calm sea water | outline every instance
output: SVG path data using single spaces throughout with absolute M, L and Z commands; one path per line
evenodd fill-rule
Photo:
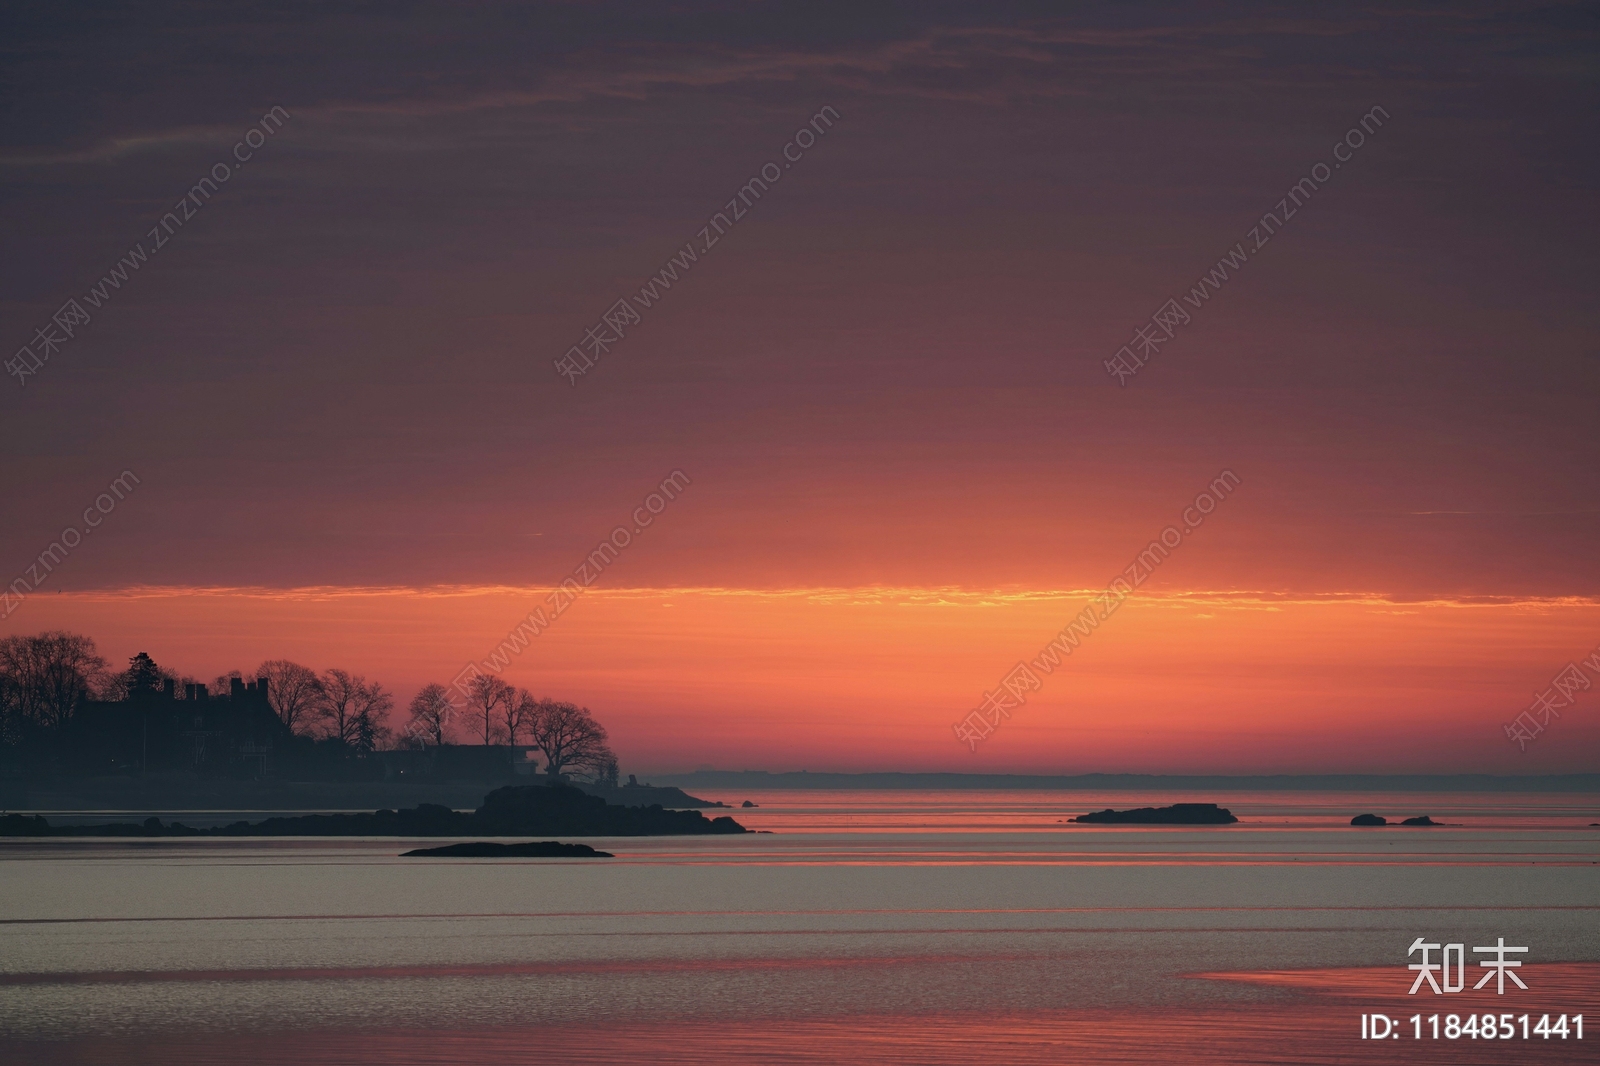
M 64 1063 L 719 1063 L 1600 1062 L 1600 827 L 1600 796 L 1257 794 L 780 792 L 719 797 L 761 804 L 735 816 L 770 836 L 585 840 L 618 856 L 608 861 L 400 859 L 411 843 L 392 839 L 0 843 L 0 1061 Z M 1233 827 L 1135 829 L 1076 826 L 1064 820 L 1089 809 L 1216 799 L 1243 819 Z M 1570 1017 L 1568 1039 L 1431 1039 L 1414 1040 L 1411 1015 Z M 1468 991 L 1410 997 L 1407 949 L 1417 936 L 1468 946 Z M 1473 990 L 1482 944 L 1529 946 L 1521 974 L 1529 989 Z M 1426 813 L 1447 827 L 1354 830 L 1347 820 L 1367 810 L 1395 819 Z M 1377 1012 L 1400 1021 L 1404 1037 L 1362 1041 L 1360 1016 Z M 1570 1019 L 1581 1013 L 1589 1030 L 1577 1041 Z

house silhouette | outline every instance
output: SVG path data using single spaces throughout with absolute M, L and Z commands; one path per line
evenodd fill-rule
M 172 678 L 165 679 L 160 689 L 134 689 L 125 699 L 112 701 L 89 700 L 81 704 L 73 720 L 71 750 L 79 772 L 98 775 L 190 770 L 208 776 L 255 778 L 274 776 L 276 762 L 289 753 L 294 737 L 268 703 L 268 679 L 248 681 L 235 676 L 226 695 L 212 695 L 205 684 L 185 684 L 181 697 Z

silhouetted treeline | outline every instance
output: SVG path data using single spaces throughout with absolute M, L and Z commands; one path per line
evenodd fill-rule
M 254 672 L 230 671 L 208 684 L 164 669 L 144 651 L 131 658 L 126 669 L 113 671 L 90 638 L 64 631 L 0 638 L 0 754 L 9 753 L 9 767 L 87 774 L 188 770 L 233 776 L 389 777 L 425 774 L 437 766 L 493 768 L 503 762 L 505 773 L 519 772 L 511 756 L 528 747 L 542 755 L 546 773 L 558 777 L 579 776 L 615 787 L 618 768 L 604 729 L 584 707 L 534 696 L 492 677 L 480 677 L 453 693 L 440 684 L 426 685 L 411 702 L 409 721 L 398 733 L 389 723 L 395 697 L 379 683 L 337 667 L 318 672 L 287 659 L 264 660 Z M 470 757 L 451 741 L 460 721 L 470 726 L 470 740 L 486 758 Z M 523 758 L 520 773 L 537 767 Z
M 536 698 L 526 689 L 514 688 L 494 676 L 479 675 L 457 690 L 464 697 L 465 717 L 472 728 L 474 742 L 481 736 L 483 745 L 503 744 L 515 747 L 522 742 L 544 756 L 546 773 L 555 776 L 577 775 L 613 788 L 617 786 L 618 762 L 608 743 L 608 733 L 587 708 L 546 698 Z M 437 747 L 448 742 L 458 711 L 448 688 L 432 682 L 421 689 L 410 705 L 410 720 L 401 734 L 401 746 L 426 747 L 430 742 Z

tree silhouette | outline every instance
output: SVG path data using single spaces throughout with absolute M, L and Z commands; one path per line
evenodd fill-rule
M 615 757 L 607 745 L 608 734 L 587 709 L 569 703 L 546 700 L 539 701 L 530 726 L 531 741 L 547 759 L 547 773 L 559 777 L 569 770 L 604 771 L 608 760 L 615 761 Z
M 20 701 L 20 689 L 16 680 L 8 673 L 0 672 L 0 745 L 16 745 L 24 738 L 25 730 L 21 718 L 13 713 Z
M 125 687 L 129 696 L 142 692 L 154 692 L 160 690 L 165 675 L 146 652 L 142 651 L 129 659 L 129 667 L 125 674 Z
M 537 713 L 538 701 L 525 688 L 506 693 L 500 705 L 500 726 L 503 731 L 503 737 L 509 745 L 516 746 L 519 733 L 530 726 Z
M 436 746 L 442 746 L 446 740 L 448 724 L 453 716 L 453 710 L 446 687 L 437 683 L 430 683 L 418 692 L 409 705 L 410 716 L 406 731 L 408 735 L 420 737 L 425 741 L 430 741 Z
M 383 721 L 393 705 L 393 697 L 377 683 L 367 683 L 365 678 L 339 669 L 328 669 L 320 678 L 321 692 L 317 706 L 318 717 L 326 724 L 329 737 L 338 741 L 347 748 L 358 751 L 372 751 L 388 733 Z
M 384 692 L 375 683 L 371 689 L 377 690 L 382 702 L 381 706 L 370 705 L 358 712 L 354 719 L 355 729 L 353 739 L 348 742 L 350 747 L 359 752 L 370 752 L 384 746 L 391 733 L 385 722 L 388 710 L 393 704 L 392 696 Z
M 498 730 L 501 709 L 507 701 L 514 700 L 516 695 L 513 689 L 497 677 L 479 674 L 469 682 L 467 699 L 469 716 L 483 727 L 483 745 L 491 745 Z
M 613 789 L 618 787 L 619 769 L 618 759 L 608 749 L 605 755 L 597 760 L 590 770 L 595 783 Z
M 315 672 L 304 666 L 285 659 L 266 660 L 256 669 L 256 677 L 268 679 L 268 701 L 280 719 L 291 731 L 300 732 L 306 731 L 319 703 L 322 690 L 321 683 Z
M 9 743 L 19 743 L 41 733 L 59 732 L 70 720 L 80 701 L 114 686 L 105 660 L 99 655 L 92 638 L 63 631 L 52 631 L 33 636 L 11 636 L 0 639 L 0 675 L 7 679 L 0 687 L 0 720 L 0 731 Z
M 211 684 L 210 691 L 220 696 L 227 695 L 231 692 L 233 679 L 243 680 L 244 676 L 241 670 L 236 669 L 216 676 Z

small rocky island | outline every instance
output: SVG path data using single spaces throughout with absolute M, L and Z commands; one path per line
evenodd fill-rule
M 1077 823 L 1152 825 L 1209 825 L 1237 823 L 1238 819 L 1231 811 L 1211 803 L 1180 803 L 1160 808 L 1147 807 L 1123 811 L 1109 809 L 1076 817 L 1070 820 Z
M 562 843 L 555 841 L 509 844 L 490 842 L 466 842 L 432 848 L 416 849 L 403 853 L 401 857 L 475 858 L 482 857 L 510 858 L 531 857 L 557 857 L 568 858 L 615 857 L 612 853 L 599 851 L 587 845 Z
M 613 804 L 627 806 L 659 805 L 668 808 L 727 808 L 732 805 L 719 801 L 710 801 L 691 795 L 676 787 L 640 784 L 634 775 L 629 775 L 628 782 L 620 787 L 607 787 L 595 784 L 580 784 L 575 786 L 590 795 L 599 797 Z
M 1387 818 L 1369 813 L 1358 815 L 1351 819 L 1351 826 L 1385 826 L 1389 824 Z M 1405 819 L 1398 824 L 1405 826 L 1436 826 L 1442 824 L 1432 820 L 1429 816 L 1424 815 Z
M 321 814 L 275 817 L 252 823 L 241 821 L 224 826 L 202 829 L 150 818 L 143 822 L 74 826 L 52 826 L 41 816 L 6 815 L 0 818 L 0 837 L 220 837 L 353 836 L 379 837 L 632 836 L 738 834 L 749 831 L 729 816 L 708 819 L 697 810 L 671 810 L 658 806 L 624 806 L 611 804 L 569 785 L 504 786 L 489 793 L 474 812 L 461 812 L 441 805 L 421 804 L 414 808 L 354 814 Z

